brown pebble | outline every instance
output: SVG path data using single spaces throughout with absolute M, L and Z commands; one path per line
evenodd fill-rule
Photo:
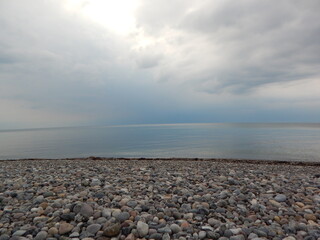
M 276 216 L 275 215 L 274 220 L 279 223 L 281 220 L 282 219 L 278 216 Z
M 188 229 L 190 226 L 190 224 L 186 221 L 185 221 L 181 223 L 181 228 L 184 229 Z
M 46 202 L 42 202 L 39 206 L 43 208 L 44 210 L 48 207 L 48 203 Z
M 54 227 L 52 227 L 48 230 L 48 234 L 52 236 L 56 234 L 58 234 L 58 229 Z
M 74 226 L 68 223 L 63 222 L 65 223 L 60 223 L 59 230 L 59 234 L 63 235 L 64 234 L 70 232 L 71 232 L 71 231 L 74 227 Z
M 302 208 L 306 205 L 301 202 L 297 202 L 295 203 L 298 207 Z
M 135 238 L 134 234 L 130 233 L 125 239 L 126 240 L 135 240 Z
M 307 220 L 317 221 L 317 217 L 313 214 L 304 214 L 304 218 Z

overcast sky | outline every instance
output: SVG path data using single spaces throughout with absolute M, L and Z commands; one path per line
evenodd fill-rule
M 0 0 L 0 129 L 14 128 L 149 123 L 232 122 L 320 122 L 320 0 L 297 1 L 293 0 L 247 0 L 241 1 L 219 0 L 203 1 L 179 0 L 165 1 L 161 0 L 17 0 Z

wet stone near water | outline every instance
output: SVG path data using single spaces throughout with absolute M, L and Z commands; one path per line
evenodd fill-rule
M 320 181 L 319 174 L 320 166 L 298 166 L 287 164 L 257 164 L 225 161 L 141 160 L 102 160 L 80 159 L 78 160 L 34 160 L 0 161 L 0 240 L 17 239 L 53 239 L 82 239 L 86 240 L 97 239 L 119 239 L 123 240 L 150 239 L 168 240 L 172 239 L 189 240 L 208 239 L 231 240 L 254 239 L 294 239 L 299 240 L 318 239 L 320 235 Z

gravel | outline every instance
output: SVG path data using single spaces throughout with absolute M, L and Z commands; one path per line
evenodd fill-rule
M 223 240 L 262 239 L 311 240 L 320 238 L 320 182 L 319 165 L 310 166 L 306 165 L 302 166 L 290 164 L 258 164 L 246 162 L 215 161 L 151 160 L 104 160 L 80 159 L 78 160 L 32 160 L 0 161 L 0 240 L 30 239 L 43 240 L 67 239 L 102 240 L 110 239 L 133 240 L 139 238 L 164 240 L 175 239 L 216 239 Z

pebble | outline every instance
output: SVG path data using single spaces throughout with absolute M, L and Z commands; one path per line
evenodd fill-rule
M 99 224 L 92 224 L 87 227 L 87 232 L 92 233 L 90 234 L 95 234 L 101 229 L 101 225 Z
M 281 206 L 281 204 L 277 201 L 271 199 L 270 201 L 269 199 L 270 204 L 274 206 L 275 207 L 280 208 Z
M 48 233 L 45 231 L 40 231 L 36 236 L 34 239 L 35 240 L 43 240 L 47 239 Z
M 278 202 L 285 202 L 287 198 L 284 194 L 279 194 L 277 195 L 276 195 L 274 199 Z
M 89 240 L 95 239 L 102 240 L 135 240 L 140 238 L 161 240 L 178 239 L 183 240 L 187 239 L 194 240 L 201 239 L 240 240 L 244 239 L 257 240 L 264 239 L 311 240 L 320 238 L 320 194 L 319 190 L 320 178 L 315 177 L 319 170 L 319 166 L 299 166 L 284 164 L 249 164 L 241 162 L 215 161 L 191 161 L 175 160 L 171 161 L 153 160 L 105 160 L 97 161 L 88 159 L 86 160 L 28 160 L 0 162 L 0 181 L 0 240 L 18 239 L 53 240 L 76 240 L 80 239 Z
M 180 226 L 176 224 L 172 224 L 171 226 L 170 224 L 170 229 L 171 229 L 173 233 L 177 233 L 181 232 L 181 230 Z
M 123 222 L 129 219 L 130 218 L 130 214 L 127 212 L 120 212 L 116 217 L 117 220 L 121 222 Z
M 148 224 L 145 223 L 141 221 L 138 221 L 137 226 L 137 230 L 140 237 L 143 237 L 147 235 L 148 234 L 149 228 Z
M 58 229 L 60 235 L 67 234 L 65 233 L 71 232 L 71 231 L 74 227 L 74 226 L 68 223 L 64 223 L 66 222 L 62 223 L 61 223 L 59 227 L 59 231 Z
M 103 234 L 104 236 L 109 237 L 114 237 L 119 235 L 121 228 L 120 224 L 116 223 L 117 224 L 113 224 L 110 226 L 108 226 L 104 229 Z
M 207 234 L 206 231 L 200 231 L 198 235 L 199 237 L 199 239 L 204 239 L 205 238 Z
M 93 215 L 94 212 L 92 207 L 88 204 L 86 204 L 84 203 L 81 207 L 80 214 L 83 216 L 88 218 Z
M 169 233 L 165 233 L 162 237 L 162 240 L 170 240 L 170 236 Z
M 26 232 L 26 230 L 19 230 L 15 232 L 14 232 L 12 236 L 23 236 Z
M 245 239 L 244 235 L 237 235 L 236 236 L 232 236 L 231 235 L 230 240 L 245 240 Z
M 304 214 L 304 218 L 307 220 L 317 221 L 317 217 L 313 214 Z
M 56 234 L 58 234 L 59 231 L 58 230 L 56 227 L 52 227 L 48 230 L 48 234 L 52 236 Z

